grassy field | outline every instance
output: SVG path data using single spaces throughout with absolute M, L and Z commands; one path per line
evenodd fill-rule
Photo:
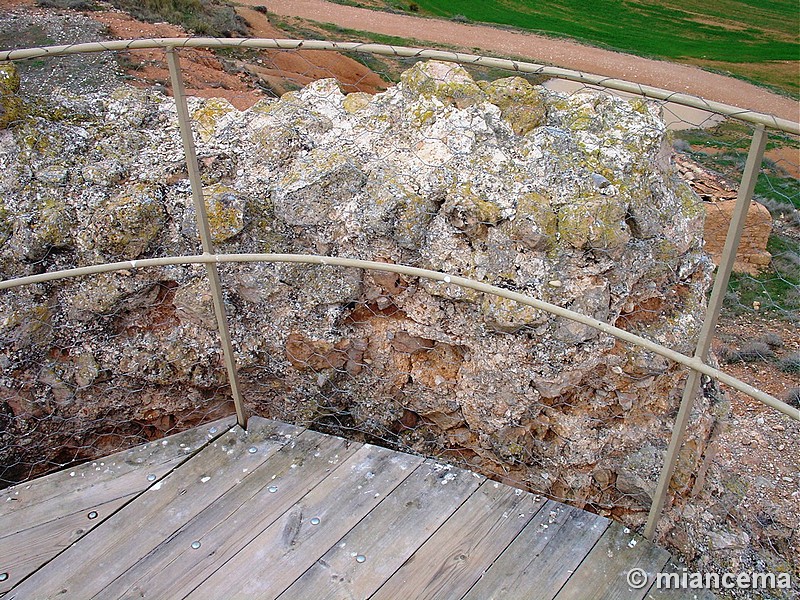
M 800 58 L 800 19 L 797 0 L 602 0 L 552 0 L 548 2 L 527 0 L 386 0 L 386 6 L 434 16 L 511 26 L 551 35 L 573 37 L 593 44 L 637 54 L 686 62 L 762 82 L 796 94 L 800 91 L 800 79 L 797 62 Z

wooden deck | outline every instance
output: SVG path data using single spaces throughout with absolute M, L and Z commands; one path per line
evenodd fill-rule
M 710 594 L 631 589 L 625 580 L 628 570 L 638 566 L 651 574 L 668 568 L 669 554 L 607 519 L 485 479 L 481 476 L 433 461 L 253 417 L 246 433 L 229 419 L 0 491 L 0 595 L 5 599 L 209 598 L 354 599 L 573 599 L 712 598 Z

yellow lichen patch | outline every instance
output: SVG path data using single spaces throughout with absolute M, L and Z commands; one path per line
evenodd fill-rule
M 511 77 L 488 82 L 479 82 L 480 87 L 488 94 L 490 102 L 500 108 L 503 118 L 508 121 L 515 133 L 519 135 L 524 135 L 544 123 L 546 116 L 546 108 L 542 96 L 528 81 L 519 77 Z
M 501 220 L 501 209 L 494 203 L 483 198 L 474 192 L 471 185 L 467 183 L 458 185 L 449 196 L 449 221 L 455 227 L 469 233 L 473 233 L 481 226 L 494 226 Z
M 244 227 L 244 199 L 233 189 L 220 183 L 207 187 L 203 190 L 206 201 L 207 217 L 212 240 L 217 243 L 226 241 L 241 232 Z
M 17 69 L 13 63 L 4 63 L 0 65 L 0 93 L 18 93 L 20 86 L 20 78 Z
M 398 216 L 395 226 L 395 236 L 401 246 L 408 248 L 414 248 L 422 239 L 427 225 L 433 217 L 434 209 L 432 203 L 423 197 L 403 187 L 399 187 L 404 192 L 399 204 Z
M 625 224 L 625 208 L 618 203 L 615 199 L 596 194 L 578 202 L 566 205 L 559 210 L 558 217 L 558 232 L 562 241 L 576 248 L 608 249 L 620 247 L 629 241 L 630 235 Z
M 418 62 L 413 68 L 401 74 L 401 82 L 406 88 L 420 96 L 429 97 L 435 97 L 448 104 L 455 104 L 458 108 L 462 108 L 485 101 L 487 96 L 475 82 L 464 68 L 458 65 L 436 61 Z
M 260 115 L 266 115 L 270 113 L 276 105 L 276 100 L 269 98 L 265 98 L 257 101 L 253 106 L 248 109 L 249 112 L 254 113 Z
M 429 104 L 418 103 L 409 111 L 412 117 L 411 121 L 413 126 L 417 127 L 421 127 L 427 124 L 435 118 L 435 112 Z
M 506 332 L 515 332 L 524 327 L 543 323 L 547 317 L 545 313 L 530 306 L 502 297 L 487 294 L 483 296 L 482 307 L 482 313 L 487 324 L 495 330 Z
M 13 231 L 13 219 L 0 198 L 0 245 L 2 245 L 11 235 Z
M 633 98 L 629 100 L 629 103 L 634 110 L 639 113 L 643 115 L 650 115 L 650 110 L 646 101 L 640 98 Z
M 207 141 L 213 137 L 216 131 L 220 119 L 227 114 L 236 110 L 226 99 L 218 98 L 211 98 L 206 100 L 201 108 L 193 112 L 192 117 L 195 123 L 197 131 L 203 141 Z
M 368 106 L 372 98 L 370 94 L 363 92 L 355 92 L 347 95 L 343 101 L 343 108 L 349 113 L 355 113 Z
M 11 63 L 0 64 L 0 129 L 4 129 L 24 116 L 24 104 L 18 94 L 20 83 L 20 79 L 15 66 Z
M 583 106 L 573 107 L 573 111 L 567 115 L 567 125 L 571 131 L 576 132 L 587 130 L 591 128 L 596 118 L 596 113 L 592 107 L 584 104 Z
M 687 183 L 682 182 L 675 186 L 676 195 L 680 201 L 684 216 L 688 218 L 704 217 L 706 213 L 706 207 L 702 201 L 692 190 Z
M 114 257 L 132 259 L 144 253 L 161 230 L 165 219 L 164 210 L 161 204 L 158 191 L 145 184 L 135 184 L 107 202 L 97 214 L 94 233 L 97 246 L 105 253 Z
M 72 229 L 75 225 L 75 217 L 72 208 L 54 197 L 45 197 L 36 210 L 36 220 L 32 227 L 34 235 L 46 245 L 55 248 L 62 248 L 70 246 L 72 242 Z
M 504 222 L 502 226 L 504 230 L 511 239 L 521 242 L 531 249 L 545 249 L 551 245 L 553 239 L 557 232 L 558 223 L 556 214 L 552 207 L 548 198 L 536 192 L 529 192 L 520 196 L 517 202 L 516 212 L 513 220 Z

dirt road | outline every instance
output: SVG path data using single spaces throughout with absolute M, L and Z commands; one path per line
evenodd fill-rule
M 795 121 L 800 120 L 800 103 L 739 80 L 708 72 L 691 66 L 642 58 L 567 41 L 486 26 L 460 24 L 449 21 L 374 11 L 331 3 L 323 0 L 238 0 L 240 4 L 266 5 L 270 12 L 283 16 L 294 16 L 354 29 L 421 40 L 434 43 L 490 51 L 529 60 L 641 83 L 690 94 Z

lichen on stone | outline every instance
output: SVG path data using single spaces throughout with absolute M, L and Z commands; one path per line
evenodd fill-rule
M 577 249 L 590 248 L 595 250 L 606 251 L 624 246 L 631 238 L 625 221 L 626 209 L 616 201 L 600 194 L 592 194 L 561 207 L 558 213 L 558 233 L 560 240 Z
M 217 128 L 224 117 L 236 110 L 227 100 L 220 98 L 210 98 L 203 103 L 203 106 L 193 111 L 191 115 L 192 120 L 200 137 L 203 141 L 207 141 L 213 137 L 217 130 Z
M 76 218 L 74 208 L 56 197 L 49 196 L 42 198 L 36 209 L 35 221 L 32 227 L 34 235 L 48 248 L 61 249 L 69 248 L 73 243 L 73 235 L 76 225 Z
M 480 86 L 488 96 L 488 100 L 500 108 L 503 118 L 509 122 L 515 132 L 519 135 L 524 135 L 545 123 L 546 115 L 546 105 L 542 94 L 526 80 L 520 77 L 512 77 L 488 82 L 479 82 Z
M 0 130 L 7 128 L 12 124 L 20 120 L 25 115 L 24 104 L 19 95 L 20 81 L 19 75 L 16 68 L 13 63 L 8 62 L 0 64 Z
M 245 196 L 232 188 L 221 184 L 216 184 L 203 189 L 209 227 L 212 239 L 216 243 L 227 241 L 241 232 L 245 225 L 245 213 L 247 204 Z
M 346 111 L 350 113 L 356 113 L 366 107 L 369 103 L 372 97 L 371 95 L 363 92 L 355 92 L 347 95 L 343 101 L 343 106 Z
M 488 96 L 471 77 L 465 69 L 457 64 L 433 61 L 428 61 L 419 63 L 401 75 L 399 88 L 409 96 L 434 97 L 443 102 L 462 108 L 485 101 Z
M 134 259 L 144 253 L 157 238 L 165 223 L 165 215 L 161 200 L 161 191 L 146 184 L 134 184 L 107 201 L 99 210 L 88 232 L 92 236 L 95 247 L 107 257 L 115 259 Z
M 532 250 L 547 250 L 555 243 L 558 224 L 557 214 L 553 209 L 548 198 L 537 192 L 527 192 L 518 197 L 514 218 L 504 222 L 502 228 L 510 239 L 520 242 Z

